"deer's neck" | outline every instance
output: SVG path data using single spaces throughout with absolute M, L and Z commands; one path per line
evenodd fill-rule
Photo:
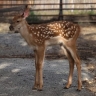
M 21 26 L 20 31 L 21 35 L 23 35 L 24 37 L 24 35 L 29 33 L 28 30 L 28 26 L 27 28 L 28 25 L 26 21 L 24 19 L 21 23 Z
M 20 29 L 20 33 L 25 40 L 28 44 L 28 45 L 32 45 L 33 41 L 33 36 L 29 34 L 29 28 L 28 30 L 29 26 L 28 24 L 24 19 L 22 22 L 22 27 Z

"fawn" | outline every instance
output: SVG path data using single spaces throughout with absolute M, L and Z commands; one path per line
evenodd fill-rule
M 80 29 L 79 25 L 75 24 L 71 23 L 73 22 L 63 21 L 55 21 L 50 23 L 42 24 L 35 24 L 29 25 L 25 19 L 29 16 L 29 9 L 27 6 L 25 10 L 23 13 L 24 14 L 16 15 L 12 20 L 12 22 L 9 28 L 10 30 L 19 31 L 22 36 L 28 44 L 30 46 L 33 48 L 35 56 L 35 66 L 36 70 L 35 77 L 35 82 L 33 88 L 33 90 L 42 90 L 43 86 L 43 63 L 45 52 L 46 47 L 52 45 L 59 44 L 62 49 L 67 57 L 68 57 L 69 63 L 69 74 L 68 81 L 65 87 L 67 89 L 71 86 L 72 82 L 73 73 L 74 69 L 74 63 L 76 64 L 78 77 L 78 86 L 77 90 L 80 91 L 82 86 L 81 77 L 81 64 L 80 59 L 77 53 L 76 46 L 76 41 L 80 33 Z

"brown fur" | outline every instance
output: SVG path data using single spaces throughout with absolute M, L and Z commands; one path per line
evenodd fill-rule
M 18 15 L 13 18 L 11 26 L 12 28 L 13 26 L 14 30 L 18 30 L 21 34 L 22 36 L 31 47 L 33 47 L 35 55 L 35 69 L 36 67 L 35 82 L 33 88 L 33 89 L 38 90 L 42 90 L 43 84 L 43 70 L 42 72 L 43 67 L 43 63 L 45 52 L 46 47 L 49 45 L 59 44 L 67 57 L 68 57 L 69 63 L 69 74 L 68 81 L 65 88 L 69 88 L 72 83 L 73 72 L 74 68 L 74 63 L 76 63 L 78 74 L 78 90 L 81 90 L 82 83 L 81 80 L 81 63 L 79 57 L 77 53 L 76 46 L 76 41 L 78 37 L 80 32 L 80 28 L 79 25 L 73 24 L 72 22 L 62 21 L 58 21 L 44 24 L 32 25 L 31 26 L 27 23 L 25 19 L 23 19 L 27 16 L 24 17 L 23 15 Z M 25 12 L 27 12 L 28 10 L 27 8 Z

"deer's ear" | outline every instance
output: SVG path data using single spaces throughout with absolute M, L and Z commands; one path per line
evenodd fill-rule
M 25 20 L 29 15 L 29 9 L 27 4 L 25 7 L 25 9 L 22 15 L 24 18 Z

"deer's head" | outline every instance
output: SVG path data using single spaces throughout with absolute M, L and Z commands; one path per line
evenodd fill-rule
M 22 26 L 22 23 L 26 18 L 27 17 L 29 16 L 29 8 L 27 6 L 25 10 L 22 14 L 16 14 L 18 15 L 14 16 L 9 27 L 10 31 L 19 31 Z

